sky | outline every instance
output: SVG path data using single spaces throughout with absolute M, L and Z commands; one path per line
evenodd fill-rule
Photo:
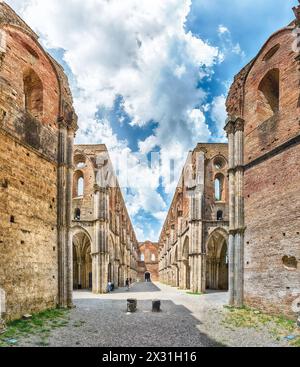
M 296 0 L 83 0 L 6 0 L 39 35 L 41 43 L 64 68 L 69 78 L 74 100 L 74 105 L 79 118 L 79 130 L 75 139 L 78 144 L 106 144 L 117 173 L 127 207 L 139 241 L 150 240 L 157 242 L 188 152 L 199 142 L 227 142 L 223 128 L 226 120 L 225 101 L 228 90 L 235 74 L 254 57 L 272 33 L 285 26 L 293 20 L 292 6 L 299 4 Z

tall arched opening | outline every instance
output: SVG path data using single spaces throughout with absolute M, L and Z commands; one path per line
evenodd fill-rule
M 185 289 L 189 289 L 191 288 L 190 283 L 190 272 L 189 253 L 189 239 L 188 235 L 185 239 L 183 247 L 182 255 L 183 269 L 184 283 L 184 287 Z
M 91 243 L 89 238 L 86 233 L 82 232 L 77 232 L 73 237 L 73 289 L 92 289 L 92 266 L 91 247 Z
M 216 290 L 228 290 L 228 255 L 227 237 L 225 231 L 216 229 L 210 236 L 208 240 L 207 247 L 206 270 L 206 288 Z

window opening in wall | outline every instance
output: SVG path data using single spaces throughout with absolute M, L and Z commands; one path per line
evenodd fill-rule
M 272 69 L 266 74 L 262 80 L 259 85 L 258 92 L 259 90 L 257 111 L 258 117 L 260 121 L 265 121 L 270 118 L 279 111 L 279 99 L 280 95 L 279 84 L 279 69 Z
M 24 85 L 25 107 L 26 111 L 34 117 L 38 119 L 43 116 L 43 86 L 41 80 L 37 74 L 31 69 L 24 73 L 23 80 Z

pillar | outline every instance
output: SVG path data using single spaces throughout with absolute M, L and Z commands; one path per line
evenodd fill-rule
M 108 273 L 109 255 L 109 192 L 106 184 L 104 166 L 106 161 L 105 157 L 99 156 L 97 160 L 96 183 L 94 188 L 95 192 L 94 197 L 95 227 L 95 252 L 93 255 L 93 293 L 105 293 L 107 290 Z
M 72 256 L 72 236 L 71 232 L 72 210 L 72 184 L 74 167 L 73 166 L 73 143 L 75 132 L 77 128 L 76 120 L 72 114 L 72 119 L 68 121 L 65 117 L 61 117 L 58 121 L 59 130 L 58 137 L 58 158 L 57 181 L 57 214 L 58 258 L 58 305 L 61 307 L 72 307 L 72 296 L 73 288 L 72 269 L 73 265 Z
M 233 118 L 228 118 L 225 129 L 227 133 L 229 142 L 229 168 L 228 172 L 229 178 L 229 219 L 230 223 L 229 236 L 229 247 L 228 251 L 229 265 L 229 304 L 240 308 L 243 304 L 244 294 L 244 233 L 245 229 L 244 220 L 244 195 L 243 191 L 244 179 L 244 121 L 242 118 Z

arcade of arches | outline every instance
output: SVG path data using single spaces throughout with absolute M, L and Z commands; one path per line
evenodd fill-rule
M 138 270 L 137 263 L 139 259 L 138 244 L 135 234 L 121 191 L 114 173 L 107 149 L 105 145 L 75 145 L 74 150 L 74 159 L 75 169 L 73 177 L 73 198 L 72 202 L 73 222 L 73 283 L 74 289 L 90 289 L 95 293 L 106 293 L 108 281 L 113 283 L 115 288 L 124 286 L 127 277 L 136 282 Z
M 228 214 L 229 204 L 227 172 L 228 168 L 227 152 L 228 148 L 226 144 L 199 144 L 189 155 L 176 190 L 171 206 L 160 236 L 159 247 L 159 270 L 160 280 L 167 284 L 181 288 L 190 290 L 194 293 L 204 293 L 207 289 L 228 290 L 228 258 L 227 253 L 229 225 Z

